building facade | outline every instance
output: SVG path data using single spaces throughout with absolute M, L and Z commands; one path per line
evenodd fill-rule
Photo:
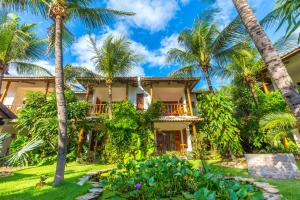
M 139 110 L 147 110 L 151 103 L 158 101 L 162 102 L 164 106 L 163 115 L 153 121 L 153 126 L 155 135 L 157 150 L 158 152 L 175 151 L 192 151 L 192 136 L 196 131 L 196 124 L 202 121 L 197 117 L 196 100 L 196 94 L 192 92 L 199 79 L 197 78 L 180 78 L 158 77 L 122 77 L 114 79 L 112 90 L 112 98 L 113 102 L 129 101 Z M 30 91 L 37 91 L 47 93 L 54 91 L 54 77 L 5 77 L 3 83 L 1 101 L 12 111 L 16 113 L 20 110 L 26 101 L 26 93 Z M 91 103 L 89 114 L 90 118 L 95 118 L 100 115 L 107 112 L 108 90 L 104 79 L 77 78 L 78 82 L 87 90 L 83 92 L 75 92 L 80 99 L 85 99 Z

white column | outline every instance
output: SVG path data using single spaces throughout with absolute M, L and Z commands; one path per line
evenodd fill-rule
M 186 130 L 187 134 L 187 151 L 192 151 L 192 137 L 190 133 L 190 130 L 189 125 Z

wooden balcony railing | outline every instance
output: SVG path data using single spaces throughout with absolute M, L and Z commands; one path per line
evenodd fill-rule
M 92 105 L 90 110 L 89 113 L 91 115 L 98 115 L 106 113 L 108 113 L 108 108 L 107 104 L 96 104 Z
M 189 115 L 190 113 L 188 106 L 180 103 L 164 103 L 164 107 L 163 114 L 165 116 L 176 116 L 185 115 Z
M 9 109 L 14 113 L 17 113 L 19 111 L 23 108 L 24 104 L 14 104 L 12 105 L 4 105 Z

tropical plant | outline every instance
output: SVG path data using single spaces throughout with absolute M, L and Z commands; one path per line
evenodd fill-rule
M 262 20 L 262 24 L 267 27 L 268 27 L 274 24 L 277 24 L 278 26 L 276 30 L 277 31 L 281 28 L 286 24 L 287 24 L 287 26 L 285 30 L 285 37 L 287 38 L 293 34 L 294 33 L 296 33 L 296 31 L 300 26 L 300 3 L 299 1 L 289 0 L 277 0 L 275 6 L 275 8 Z M 298 42 L 300 42 L 300 33 L 298 37 Z
M 222 175 L 218 173 L 214 173 L 210 171 L 204 173 L 198 169 L 192 167 L 188 161 L 180 159 L 174 156 L 170 157 L 165 155 L 166 156 L 152 158 L 142 162 L 130 161 L 124 165 L 120 164 L 117 166 L 117 170 L 113 170 L 108 174 L 101 175 L 100 187 L 102 186 L 104 191 L 100 199 L 192 199 L 196 200 L 205 199 L 213 200 L 218 199 L 222 199 L 226 200 L 233 199 L 262 199 L 263 197 L 261 192 L 257 189 L 254 186 L 233 180 L 225 180 Z
M 37 24 L 20 24 L 20 18 L 16 15 L 11 13 L 7 13 L 1 12 L 0 15 L 0 73 L 0 94 L 1 92 L 2 81 L 4 74 L 7 74 L 9 69 L 14 69 L 20 74 L 27 74 L 52 75 L 49 71 L 42 67 L 35 65 L 27 61 L 33 61 L 41 57 L 45 49 L 46 44 L 45 40 L 38 39 L 33 31 Z
M 264 65 L 263 61 L 257 56 L 257 53 L 255 49 L 248 48 L 250 49 L 246 49 L 240 50 L 239 54 L 233 54 L 230 58 L 230 62 L 226 65 L 224 69 L 222 69 L 223 74 L 221 74 L 225 77 L 234 77 L 234 78 L 243 80 L 244 82 L 247 86 L 252 94 L 255 103 L 258 108 L 259 103 L 258 94 L 257 96 L 256 87 L 256 77 L 257 73 L 263 69 Z
M 1 161 L 3 154 L 2 155 L 3 149 L 3 145 L 6 139 L 10 137 L 8 133 L 0 133 L 0 161 Z
M 292 113 L 284 113 L 280 112 L 278 113 L 271 113 L 266 115 L 261 119 L 259 123 L 260 127 L 263 131 L 267 133 L 267 138 L 270 143 L 276 146 L 278 146 L 278 144 L 283 144 L 286 149 L 290 148 L 289 147 L 289 143 L 287 138 L 289 138 L 289 140 L 294 142 L 293 133 L 297 132 L 297 120 Z
M 83 22 L 83 24 L 90 28 L 94 28 L 107 23 L 116 16 L 129 15 L 134 15 L 131 13 L 101 8 L 95 8 L 92 4 L 95 0 L 54 0 L 32 1 L 24 0 L 26 1 L 10 0 L 1 0 L 0 6 L 5 8 L 19 10 L 26 10 L 30 11 L 34 14 L 38 14 L 46 18 L 50 18 L 54 21 L 49 30 L 49 49 L 55 48 L 55 89 L 57 97 L 58 123 L 59 123 L 58 130 L 59 130 L 58 139 L 58 151 L 56 173 L 54 183 L 56 185 L 64 181 L 64 171 L 66 162 L 67 144 L 67 123 L 66 102 L 64 94 L 64 83 L 63 60 L 63 46 L 62 39 L 63 35 L 70 33 L 67 29 L 64 24 L 69 21 Z
M 218 151 L 221 155 L 226 156 L 230 155 L 232 158 L 236 155 L 241 155 L 242 151 L 242 148 L 240 144 L 240 132 L 238 128 L 238 123 L 235 119 L 233 115 L 233 104 L 231 100 L 220 93 L 216 93 L 216 95 L 211 94 L 203 95 L 198 96 L 197 107 L 199 111 L 199 117 L 205 119 L 200 127 L 198 134 L 203 134 L 209 141 L 210 146 L 214 155 Z
M 103 46 L 99 48 L 96 43 L 96 39 L 91 37 L 90 36 L 90 41 L 91 47 L 93 54 L 92 60 L 93 60 L 95 66 L 95 70 L 99 75 L 104 77 L 108 88 L 108 112 L 110 119 L 112 116 L 112 86 L 114 78 L 118 76 L 125 76 L 129 71 L 139 60 L 139 58 L 130 47 L 131 42 L 124 37 L 116 38 L 110 35 L 104 40 Z
M 280 91 L 291 110 L 296 117 L 298 122 L 300 122 L 300 97 L 299 93 L 296 88 L 295 84 L 294 84 L 276 50 L 272 43 L 266 34 L 257 20 L 250 6 L 246 0 L 232 0 L 235 6 L 244 25 L 252 38 L 254 43 L 262 57 L 266 65 L 269 72 L 277 87 Z
M 152 120 L 157 119 L 160 115 L 162 111 L 162 104 L 158 102 L 151 104 L 147 111 L 143 112 L 137 110 L 133 104 L 129 102 L 121 102 L 113 105 L 113 110 L 114 114 L 111 119 L 105 120 L 104 123 L 107 129 L 108 137 L 107 141 L 105 145 L 105 149 L 104 153 L 105 161 L 110 163 L 123 162 L 127 161 L 131 159 L 140 160 L 148 157 L 154 153 L 154 135 L 152 131 Z
M 187 29 L 181 32 L 178 38 L 178 41 L 182 48 L 173 48 L 168 51 L 168 61 L 173 62 L 177 61 L 185 66 L 171 73 L 171 76 L 185 76 L 191 77 L 196 72 L 200 69 L 204 73 L 210 92 L 214 94 L 214 92 L 210 77 L 214 69 L 218 67 L 217 65 L 225 61 L 228 55 L 236 51 L 240 43 L 234 43 L 241 40 L 244 36 L 239 34 L 238 29 L 240 23 L 238 18 L 237 18 L 221 31 L 218 30 L 216 23 L 211 23 L 210 21 L 202 20 L 196 20 L 194 24 L 192 29 Z
M 33 152 L 30 158 L 30 164 L 43 164 L 45 159 L 49 157 L 54 157 L 57 153 L 57 140 L 58 128 L 57 119 L 56 98 L 55 94 L 51 93 L 45 98 L 44 94 L 40 92 L 29 92 L 26 97 L 26 102 L 19 114 L 16 126 L 20 138 L 13 142 L 10 149 L 17 149 L 32 138 L 37 138 L 43 140 L 43 147 Z M 69 149 L 68 153 L 76 152 L 77 140 L 77 134 L 86 122 L 86 118 L 89 107 L 90 109 L 90 104 L 85 101 L 79 101 L 74 92 L 67 90 L 66 89 L 65 94 L 67 102 L 67 117 L 70 122 L 67 133 L 69 139 L 68 143 Z

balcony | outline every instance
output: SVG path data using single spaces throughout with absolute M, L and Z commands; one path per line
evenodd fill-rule
M 89 111 L 89 115 L 98 115 L 108 113 L 108 106 L 105 102 L 105 105 L 104 103 L 102 104 L 96 104 L 92 105 Z
M 190 111 L 188 106 L 181 103 L 163 103 L 164 107 L 163 110 L 163 114 L 161 115 L 166 116 L 177 116 L 186 115 L 190 115 Z

